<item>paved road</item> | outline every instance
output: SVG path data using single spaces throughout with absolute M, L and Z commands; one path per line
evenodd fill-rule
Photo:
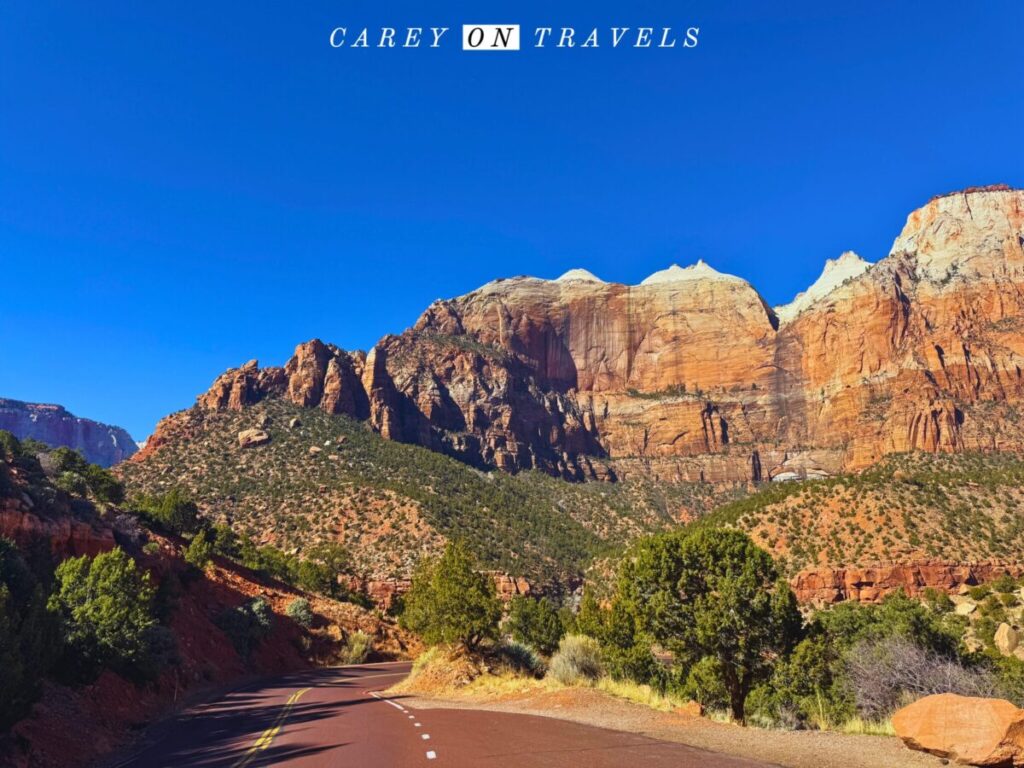
M 690 747 L 544 717 L 456 709 L 408 710 L 400 697 L 388 698 L 381 692 L 408 674 L 409 663 L 392 663 L 319 670 L 280 677 L 231 692 L 216 701 L 193 708 L 152 733 L 152 742 L 129 760 L 117 764 L 126 768 L 264 768 L 272 765 L 293 768 L 531 768 L 618 768 L 622 766 L 659 768 L 764 768 L 765 764 L 712 753 Z

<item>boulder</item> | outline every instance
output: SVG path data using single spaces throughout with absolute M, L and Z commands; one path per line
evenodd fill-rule
M 898 711 L 892 720 L 896 735 L 910 748 L 953 760 L 962 764 L 978 766 L 1024 766 L 1024 713 L 1007 700 L 969 697 L 946 693 L 927 696 Z
M 1005 622 L 1000 624 L 995 633 L 994 640 L 995 646 L 1003 656 L 1011 656 L 1019 645 L 1019 635 L 1018 631 Z
M 238 440 L 240 447 L 245 448 L 253 447 L 265 444 L 270 441 L 270 435 L 265 431 L 261 429 L 247 429 L 238 433 Z
M 969 601 L 958 603 L 955 609 L 955 614 L 962 616 L 967 616 L 974 612 L 977 607 L 976 603 Z

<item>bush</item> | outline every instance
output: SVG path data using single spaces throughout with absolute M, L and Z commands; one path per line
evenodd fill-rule
M 689 699 L 697 702 L 707 710 L 720 710 L 728 706 L 729 697 L 722 680 L 722 674 L 716 659 L 709 657 L 705 657 L 692 666 L 688 671 L 682 689 L 682 694 Z
M 937 655 L 902 637 L 892 637 L 877 641 L 865 641 L 851 649 L 847 662 L 851 684 L 859 711 L 869 719 L 882 719 L 910 701 L 930 694 L 950 692 L 966 696 L 989 697 L 996 692 L 996 681 L 988 671 L 967 668 L 955 660 Z
M 524 674 L 538 678 L 543 677 L 547 668 L 543 660 L 531 646 L 516 641 L 507 641 L 497 645 L 496 652 L 500 659 L 500 663 L 510 671 L 519 674 Z
M 136 506 L 137 513 L 156 524 L 162 529 L 177 535 L 190 534 L 198 530 L 200 521 L 198 506 L 178 489 L 174 489 L 162 496 L 145 497 L 138 502 Z
M 157 623 L 153 603 L 154 592 L 148 573 L 139 573 L 134 560 L 118 547 L 93 559 L 86 556 L 64 560 L 56 570 L 54 588 L 49 600 L 49 608 L 60 616 L 64 624 L 66 645 L 61 667 L 66 676 L 78 680 L 92 680 L 105 666 L 131 678 L 149 677 L 155 672 Z
M 603 675 L 603 667 L 600 647 L 596 639 L 583 635 L 567 635 L 561 639 L 558 647 L 549 664 L 548 674 L 561 683 L 567 685 L 574 685 L 584 682 L 594 682 Z
M 419 634 L 427 644 L 458 643 L 469 649 L 475 648 L 483 639 L 496 637 L 502 609 L 491 576 L 477 572 L 475 560 L 462 543 L 449 543 L 440 559 L 423 561 L 414 573 L 411 587 L 405 598 L 405 607 L 399 621 L 403 627 Z
M 55 484 L 63 490 L 74 495 L 84 496 L 88 490 L 99 501 L 112 504 L 120 504 L 124 498 L 124 488 L 122 483 L 108 470 L 86 461 L 80 453 L 65 447 L 61 447 L 53 450 L 50 454 L 54 469 L 58 474 Z
M 267 602 L 260 597 L 238 607 L 225 609 L 218 618 L 216 623 L 229 638 L 240 656 L 247 659 L 254 648 L 271 633 L 273 626 L 273 614 Z
M 1019 587 L 1017 580 L 1008 574 L 1004 574 L 993 581 L 991 584 L 992 589 L 997 593 L 1006 594 L 1014 592 Z
M 370 635 L 361 631 L 357 631 L 348 635 L 342 655 L 342 663 L 347 664 L 359 664 L 365 662 L 373 650 L 373 637 Z
M 185 551 L 184 556 L 185 561 L 192 566 L 201 570 L 205 569 L 210 562 L 213 554 L 213 546 L 208 539 L 205 531 L 199 531 L 192 539 Z
M 538 600 L 523 596 L 512 599 L 506 629 L 516 641 L 530 646 L 543 654 L 550 656 L 557 648 L 564 631 L 559 615 L 546 598 Z
M 305 598 L 298 598 L 289 603 L 286 609 L 286 615 L 302 627 L 309 628 L 312 624 L 314 619 L 314 615 L 311 609 L 309 601 Z

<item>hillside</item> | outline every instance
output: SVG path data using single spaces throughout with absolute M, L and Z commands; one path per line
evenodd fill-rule
M 534 580 L 576 577 L 593 555 L 622 544 L 640 534 L 669 527 L 702 514 L 743 492 L 736 487 L 694 483 L 658 484 L 645 479 L 616 483 L 567 483 L 541 472 L 487 473 L 425 448 L 385 440 L 362 422 L 318 409 L 305 409 L 284 399 L 267 399 L 241 410 L 209 410 L 198 406 L 168 418 L 162 425 L 160 443 L 147 449 L 140 460 L 124 463 L 117 468 L 131 495 L 158 493 L 177 487 L 193 495 L 207 517 L 226 521 L 258 540 L 291 550 L 329 539 L 342 541 L 353 554 L 358 570 L 377 578 L 406 578 L 420 555 L 436 551 L 445 539 L 464 538 L 487 566 Z M 270 440 L 263 445 L 241 448 L 238 433 L 253 428 L 263 429 Z
M 0 430 L 0 682 L 0 764 L 15 766 L 81 766 L 131 738 L 140 725 L 169 711 L 188 691 L 221 687 L 243 677 L 335 663 L 346 656 L 348 638 L 360 631 L 372 638 L 370 649 L 381 658 L 394 658 L 418 647 L 415 640 L 388 621 L 358 605 L 304 592 L 216 555 L 202 569 L 184 559 L 187 542 L 177 536 L 145 528 L 135 515 L 125 512 L 118 501 L 121 490 L 108 472 L 93 465 L 59 466 L 62 459 L 76 463 L 76 456 L 47 451 L 41 444 L 19 441 Z M 101 622 L 113 603 L 118 607 L 116 630 L 128 633 L 127 609 L 134 592 L 151 591 L 143 609 L 152 625 L 145 633 L 145 650 L 137 651 L 138 667 L 116 660 L 109 651 L 79 654 L 82 632 L 75 614 L 58 619 L 52 602 L 58 591 L 61 564 L 76 555 L 102 558 L 120 554 L 138 576 L 137 590 L 116 589 L 112 596 L 98 597 L 89 621 Z M 265 606 L 260 631 L 240 628 L 238 617 L 258 602 Z M 300 597 L 308 602 L 309 621 L 299 624 L 289 609 Z
M 913 592 L 925 586 L 956 587 L 958 578 L 968 583 L 986 579 L 989 564 L 1003 563 L 1018 571 L 1024 563 L 1024 457 L 1012 454 L 933 454 L 920 453 L 892 455 L 860 474 L 811 481 L 768 485 L 748 497 L 729 503 L 702 519 L 697 525 L 730 525 L 751 533 L 756 541 L 778 557 L 788 575 L 827 579 L 826 573 L 858 569 L 860 582 L 878 578 L 865 573 L 876 566 L 899 566 L 886 577 L 896 581 L 911 578 L 904 586 Z M 816 588 L 810 581 L 803 585 L 809 592 Z M 959 575 L 958 566 L 972 572 Z M 939 579 L 934 584 L 924 584 L 927 579 Z

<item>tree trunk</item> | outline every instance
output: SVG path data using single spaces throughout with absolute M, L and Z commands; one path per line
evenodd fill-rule
M 749 682 L 745 674 L 739 674 L 730 664 L 723 664 L 723 671 L 724 683 L 730 699 L 730 707 L 732 719 L 740 725 L 745 725 L 745 701 L 749 692 Z

